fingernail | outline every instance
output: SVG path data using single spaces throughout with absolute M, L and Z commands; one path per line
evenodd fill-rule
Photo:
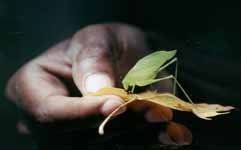
M 172 122 L 169 122 L 168 126 L 167 124 L 167 133 L 170 138 L 178 145 L 188 145 L 192 143 L 192 134 L 190 130 L 184 126 L 180 124 Z
M 161 131 L 159 134 L 158 138 L 160 142 L 161 143 L 167 145 L 175 145 L 176 144 L 168 135 L 165 131 Z
M 124 100 L 123 102 L 120 98 L 120 100 L 116 99 L 110 99 L 108 100 L 102 105 L 101 110 L 100 110 L 102 114 L 107 115 L 110 113 L 116 108 L 122 104 L 123 104 Z M 123 111 L 121 108 L 120 112 L 116 113 L 118 114 L 123 113 L 125 109 Z
M 101 73 L 97 73 L 99 74 L 93 74 L 89 76 L 85 79 L 85 87 L 84 85 L 86 92 L 95 92 L 100 89 L 106 87 L 112 87 L 113 85 L 112 81 L 111 81 L 110 77 L 105 74 Z

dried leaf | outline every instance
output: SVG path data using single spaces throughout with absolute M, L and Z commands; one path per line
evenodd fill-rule
M 148 91 L 140 94 L 136 94 L 137 99 L 140 100 L 148 101 L 159 105 L 171 108 L 176 110 L 183 111 L 191 111 L 192 107 L 192 104 L 189 103 L 184 101 L 173 95 L 169 93 L 160 93 Z
M 169 112 L 160 110 L 165 107 L 181 111 L 191 112 L 200 118 L 207 120 L 211 120 L 211 116 L 212 117 L 219 115 L 228 114 L 230 110 L 235 108 L 231 106 L 223 106 L 216 104 L 194 104 L 191 99 L 176 78 L 177 74 L 177 64 L 175 71 L 175 77 L 172 75 L 163 78 L 157 79 L 155 78 L 159 72 L 175 62 L 177 62 L 177 58 L 172 58 L 176 55 L 176 50 L 171 51 L 158 51 L 150 54 L 143 58 L 139 60 L 131 70 L 127 73 L 122 82 L 124 89 L 118 88 L 103 88 L 98 91 L 94 93 L 89 93 L 86 95 L 92 96 L 111 95 L 115 95 L 121 97 L 125 102 L 108 115 L 99 127 L 99 134 L 104 134 L 104 128 L 107 122 L 113 117 L 120 113 L 127 105 L 131 104 L 136 106 L 142 103 L 146 105 L 152 103 L 158 106 L 148 112 L 154 114 L 160 113 L 164 114 L 162 119 L 169 122 L 167 126 L 166 132 L 161 133 L 159 137 L 160 141 L 167 144 L 178 145 L 186 145 L 192 143 L 192 135 L 190 131 L 184 126 L 180 124 L 169 121 L 172 118 L 172 113 L 167 113 Z M 172 79 L 175 81 L 173 90 L 175 94 L 177 84 L 187 98 L 190 102 L 190 103 L 182 100 L 174 95 L 169 93 L 160 93 L 152 91 L 147 91 L 139 94 L 135 94 L 134 91 L 135 86 L 144 86 L 152 84 L 167 79 Z M 132 87 L 131 91 L 132 93 L 125 91 Z
M 207 104 L 203 103 L 201 104 L 193 104 L 192 111 L 195 114 L 199 117 L 206 120 L 211 120 L 210 116 L 211 117 L 212 117 L 216 116 L 230 113 L 230 109 L 231 110 L 235 108 L 231 106 L 222 106 L 218 104 Z
M 103 88 L 93 93 L 87 93 L 88 96 L 95 96 L 110 95 L 115 95 L 121 97 L 124 101 L 128 101 L 134 98 L 131 97 L 135 95 L 133 95 L 127 94 L 129 93 L 124 90 L 125 89 L 118 88 L 106 87 L 108 88 Z
M 91 96 L 111 95 L 113 94 L 120 97 L 124 100 L 125 100 L 125 103 L 120 106 L 113 111 L 103 122 L 100 126 L 99 129 L 99 134 L 104 134 L 104 127 L 107 122 L 114 116 L 124 107 L 129 104 L 135 101 L 146 101 L 154 103 L 158 105 L 181 111 L 193 112 L 197 117 L 207 120 L 211 120 L 210 116 L 211 117 L 215 116 L 229 113 L 230 109 L 231 110 L 235 108 L 231 106 L 223 106 L 216 104 L 204 104 L 206 103 L 198 104 L 194 104 L 186 102 L 180 99 L 174 95 L 167 93 L 160 93 L 149 91 L 143 93 L 137 94 L 128 94 L 124 89 L 116 88 L 104 88 L 97 91 L 98 92 L 87 94 Z

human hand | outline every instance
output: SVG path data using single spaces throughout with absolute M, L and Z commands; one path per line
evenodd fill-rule
M 9 99 L 35 119 L 35 120 L 43 123 L 60 120 L 82 119 L 95 114 L 100 114 L 107 115 L 124 102 L 122 99 L 114 95 L 98 96 L 92 96 L 74 97 L 70 95 L 70 91 L 61 79 L 63 78 L 72 81 L 83 95 L 89 92 L 93 92 L 104 87 L 109 87 L 120 86 L 121 79 L 136 62 L 140 58 L 146 54 L 147 45 L 144 33 L 134 27 L 122 24 L 100 24 L 86 27 L 82 29 L 72 37 L 52 47 L 36 58 L 32 60 L 19 69 L 11 78 L 8 83 L 6 89 L 6 94 Z M 146 103 L 148 104 L 136 104 L 134 109 L 146 109 L 146 113 L 145 118 L 150 122 L 165 122 L 172 119 L 172 111 L 168 108 L 158 106 Z M 171 82 L 166 82 L 168 87 Z

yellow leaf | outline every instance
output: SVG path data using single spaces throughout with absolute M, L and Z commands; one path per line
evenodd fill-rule
M 193 104 L 192 111 L 195 114 L 199 117 L 206 120 L 211 120 L 210 116 L 211 117 L 212 117 L 216 116 L 230 113 L 230 109 L 231 110 L 235 108 L 231 106 L 224 106 L 217 104 L 207 104 L 203 103 L 201 104 Z
M 120 97 L 126 102 L 114 110 L 111 114 L 109 114 L 99 127 L 99 134 L 104 134 L 104 127 L 107 122 L 120 111 L 122 110 L 122 108 L 131 103 L 135 101 L 137 102 L 140 101 L 146 101 L 154 103 L 158 105 L 181 111 L 193 112 L 197 117 L 207 120 L 211 120 L 210 116 L 211 117 L 215 116 L 229 113 L 230 109 L 231 110 L 235 108 L 231 106 L 223 106 L 216 104 L 204 104 L 206 103 L 199 104 L 195 104 L 186 102 L 177 97 L 176 96 L 169 93 L 161 93 L 150 91 L 145 92 L 138 94 L 132 94 L 127 92 L 123 89 L 117 88 L 104 88 L 94 93 L 90 93 L 87 95 L 92 96 L 111 95 L 115 95 Z
M 148 91 L 140 94 L 136 94 L 137 99 L 140 100 L 148 101 L 159 105 L 171 108 L 176 110 L 183 111 L 191 111 L 192 106 L 193 105 L 189 103 L 182 100 L 171 94 L 167 93 L 160 93 Z
M 133 97 L 131 97 L 135 95 L 128 94 L 124 89 L 119 88 L 107 87 L 108 88 L 103 88 L 93 93 L 89 93 L 86 95 L 91 96 L 95 96 L 110 95 L 115 95 L 121 97 L 124 101 L 128 101 L 134 98 Z

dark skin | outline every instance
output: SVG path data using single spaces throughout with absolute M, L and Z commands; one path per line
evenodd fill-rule
M 9 80 L 6 87 L 6 96 L 14 103 L 30 115 L 37 121 L 45 123 L 57 120 L 83 119 L 94 114 L 102 114 L 106 116 L 116 108 L 123 103 L 122 99 L 113 95 L 95 96 L 71 97 L 66 86 L 59 78 L 59 76 L 68 80 L 73 80 L 75 85 L 83 95 L 89 92 L 93 92 L 103 87 L 111 87 L 120 86 L 121 79 L 136 62 L 140 58 L 146 54 L 147 44 L 145 40 L 145 34 L 140 30 L 132 26 L 121 24 L 99 24 L 86 27 L 77 32 L 74 36 L 52 47 L 39 56 L 33 59 L 18 70 Z M 139 106 L 143 108 L 148 108 L 145 118 L 150 122 L 155 122 L 168 121 L 172 119 L 172 110 L 162 107 L 161 110 L 152 105 Z

